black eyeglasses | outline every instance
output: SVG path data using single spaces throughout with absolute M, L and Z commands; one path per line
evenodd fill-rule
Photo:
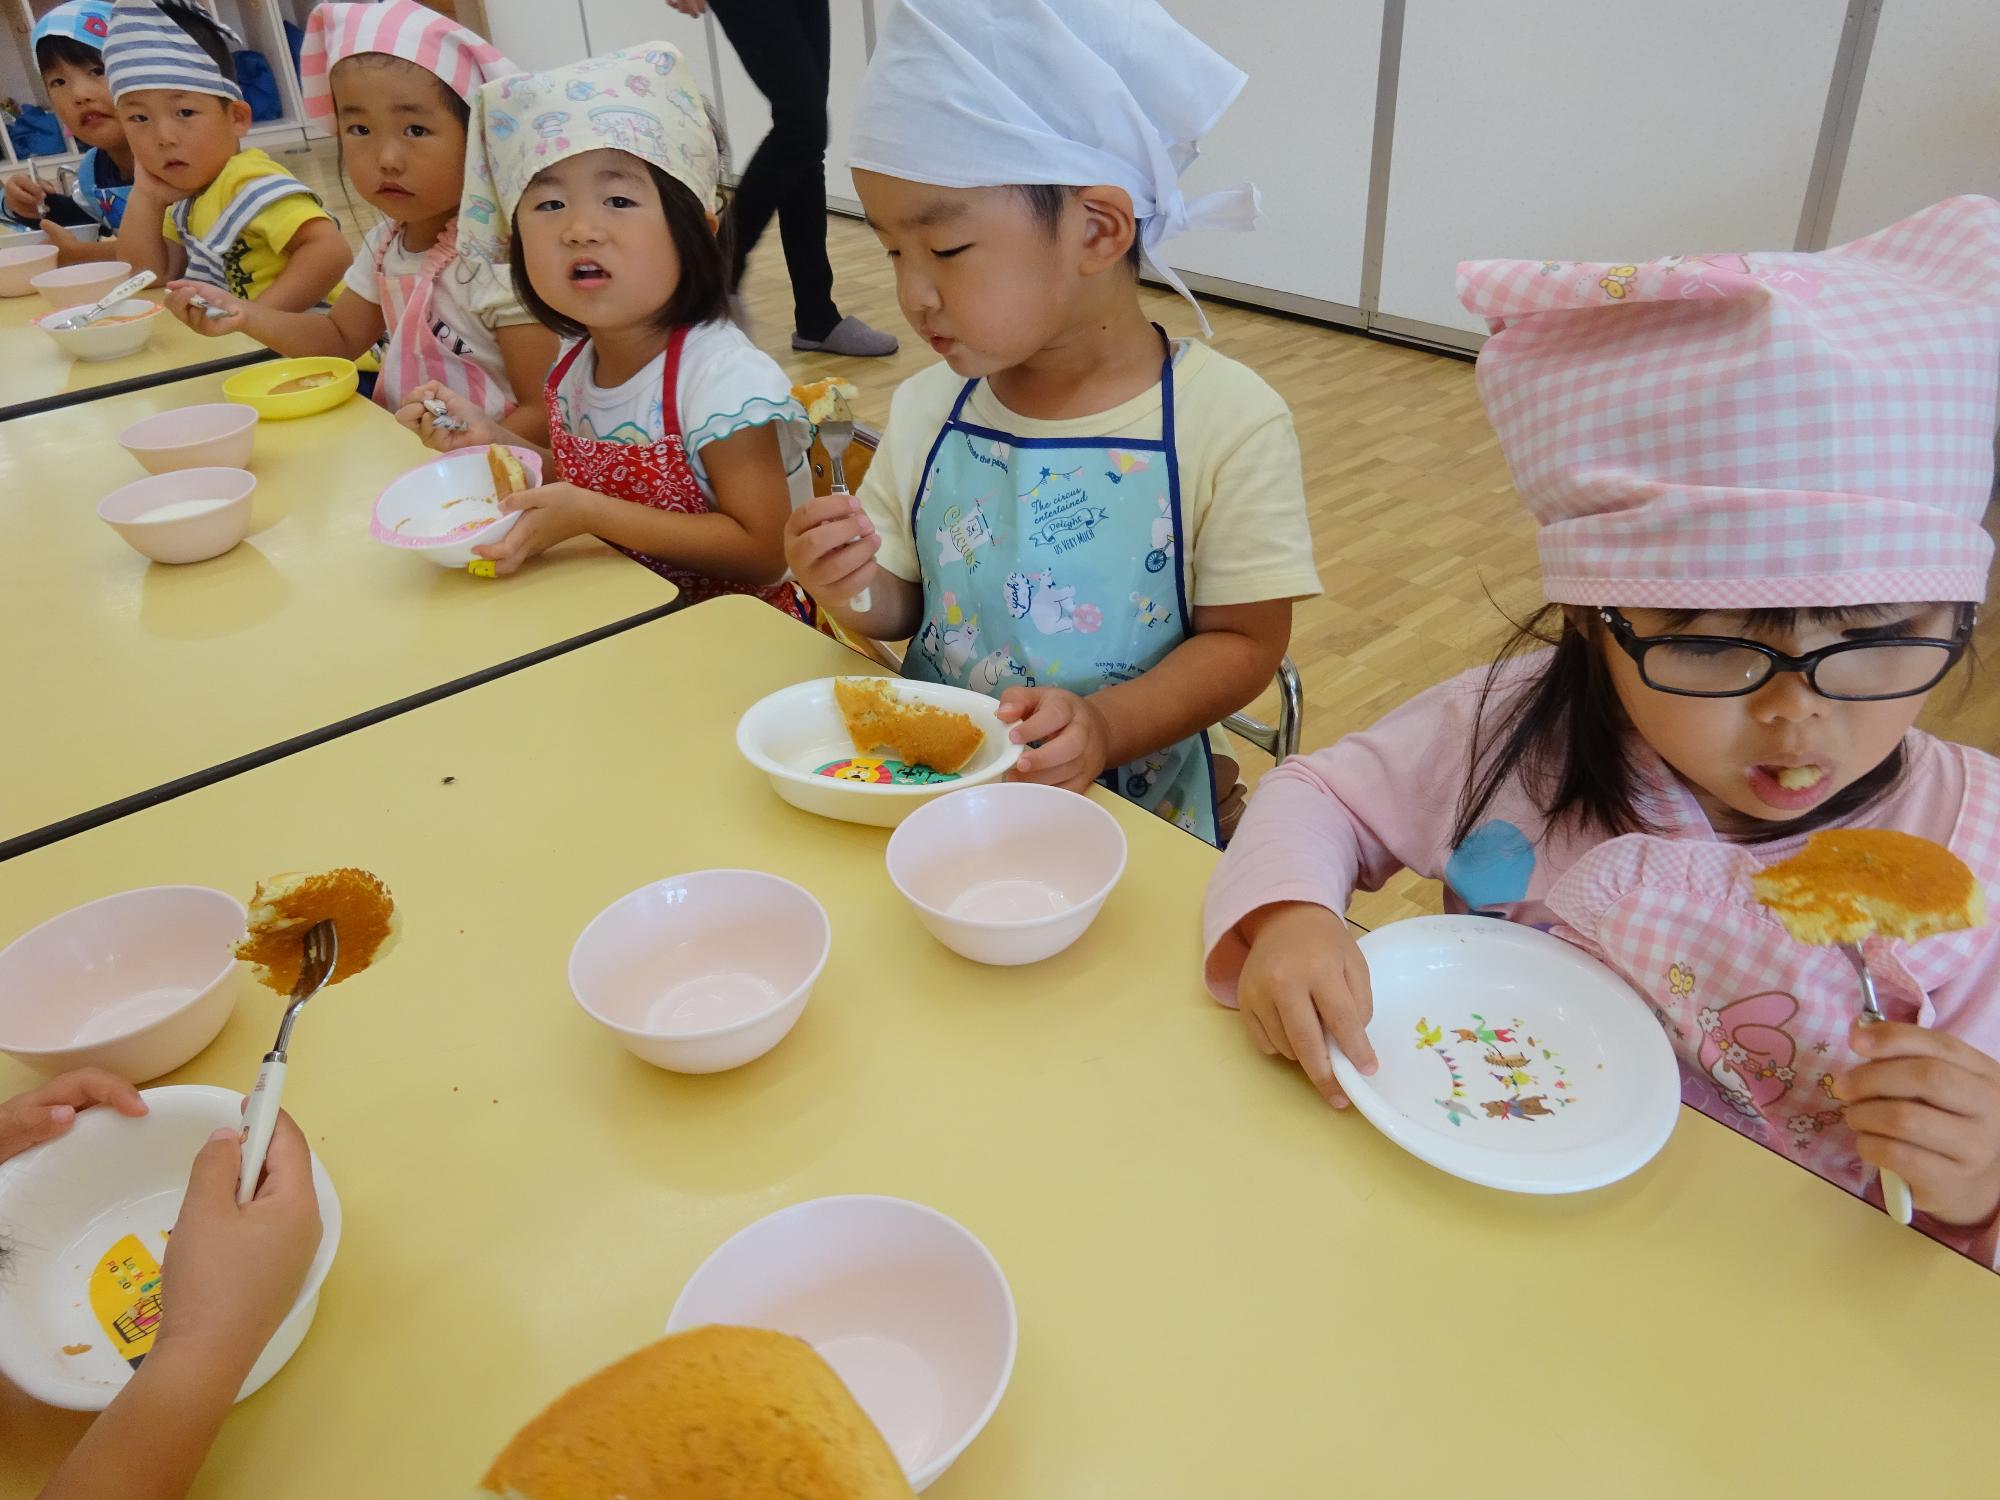
M 1617 609 L 1600 608 L 1598 614 L 1624 652 L 1637 664 L 1643 682 L 1656 690 L 1684 696 L 1718 698 L 1750 695 L 1780 672 L 1801 673 L 1816 693 L 1837 701 L 1878 701 L 1918 695 L 1934 687 L 1963 655 L 1978 619 L 1975 606 L 1961 605 L 1955 635 L 1948 639 L 1917 637 L 1841 642 L 1795 657 L 1755 641 L 1738 637 L 1695 635 L 1640 636 Z

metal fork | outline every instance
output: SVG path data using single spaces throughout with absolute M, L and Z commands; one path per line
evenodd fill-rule
M 1840 945 L 1856 971 L 1862 990 L 1862 1012 L 1858 1022 L 1865 1028 L 1886 1020 L 1860 942 L 1851 942 Z M 1897 1173 L 1885 1168 L 1880 1171 L 1885 1211 L 1901 1225 L 1910 1225 L 1913 1217 L 1913 1200 L 1907 1183 Z
M 328 982 L 337 964 L 338 944 L 333 920 L 325 919 L 314 924 L 302 938 L 302 964 L 272 1050 L 265 1055 L 246 1108 L 245 1135 L 237 1196 L 238 1204 L 248 1203 L 253 1195 L 264 1164 L 280 1107 L 291 1030 L 304 1004 Z
M 832 473 L 832 493 L 836 495 L 850 494 L 844 471 L 844 456 L 854 439 L 854 422 L 850 419 L 822 421 L 817 428 L 817 435 L 826 450 Z M 871 590 L 864 589 L 851 599 L 849 607 L 859 611 L 867 611 L 871 604 Z

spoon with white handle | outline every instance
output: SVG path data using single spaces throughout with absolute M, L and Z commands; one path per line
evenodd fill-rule
M 1875 986 L 1859 942 L 1841 944 L 1859 978 L 1863 1001 L 1859 1024 L 1865 1028 L 1883 1022 L 1886 1018 L 1879 1002 Z M 1883 1194 L 1885 1213 L 1898 1224 L 1907 1226 L 1912 1223 L 1914 1208 L 1912 1194 L 1905 1179 L 1891 1169 L 1882 1168 L 1879 1175 Z
M 252 1200 L 280 1110 L 283 1085 L 288 1063 L 287 1050 L 292 1026 L 307 1000 L 327 983 L 337 963 L 338 946 L 333 920 L 327 919 L 315 923 L 304 935 L 301 967 L 273 1049 L 265 1057 L 246 1107 L 240 1177 L 236 1198 L 239 1205 Z
M 85 327 L 116 305 L 149 286 L 156 280 L 155 272 L 144 269 L 118 285 L 99 301 L 80 311 L 72 311 L 60 319 L 46 323 L 46 327 L 70 331 Z

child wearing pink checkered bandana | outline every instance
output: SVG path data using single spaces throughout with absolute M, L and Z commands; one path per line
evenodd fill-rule
M 1372 727 L 1267 775 L 1210 888 L 1205 915 L 1206 979 L 1263 1051 L 1297 1059 L 1330 1103 L 1346 1103 L 1329 1071 L 1325 1033 L 1371 1074 L 1367 965 L 1340 918 L 1351 896 L 1407 869 L 1443 881 L 1447 908 L 1536 925 L 1592 952 L 1647 996 L 1676 1050 L 1686 1102 L 1859 1195 L 1875 1195 L 1885 1167 L 1909 1181 L 1925 1232 L 1992 1267 L 2000 1260 L 2000 922 L 1913 943 L 1870 938 L 1864 951 L 1889 1023 L 1858 1030 L 1855 977 L 1842 952 L 1798 945 L 1751 895 L 1751 876 L 1826 826 L 1892 827 L 1950 847 L 1989 889 L 2000 881 L 2000 760 L 1914 729 L 1920 709 L 1968 649 L 1994 546 L 1981 521 L 1992 490 L 2000 344 L 2000 202 L 1968 196 L 1828 252 L 1685 256 L 1646 263 L 1474 262 L 1460 266 L 1461 299 L 1491 323 L 1477 381 L 1523 499 L 1537 518 L 1546 605 L 1492 664 L 1419 695 Z

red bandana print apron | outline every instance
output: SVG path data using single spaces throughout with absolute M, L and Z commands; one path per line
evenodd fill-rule
M 578 342 L 555 364 L 545 386 L 544 397 L 549 415 L 552 445 L 562 479 L 583 488 L 668 512 L 704 515 L 712 510 L 688 461 L 677 413 L 677 382 L 687 326 L 675 327 L 665 352 L 662 408 L 664 433 L 652 444 L 612 442 L 575 435 L 564 425 L 557 397 L 558 385 L 589 341 Z M 663 559 L 620 547 L 623 553 L 675 583 L 685 604 L 729 594 L 748 594 L 761 599 L 796 619 L 811 622 L 811 612 L 800 589 L 789 580 L 770 586 L 753 586 L 691 573 Z

